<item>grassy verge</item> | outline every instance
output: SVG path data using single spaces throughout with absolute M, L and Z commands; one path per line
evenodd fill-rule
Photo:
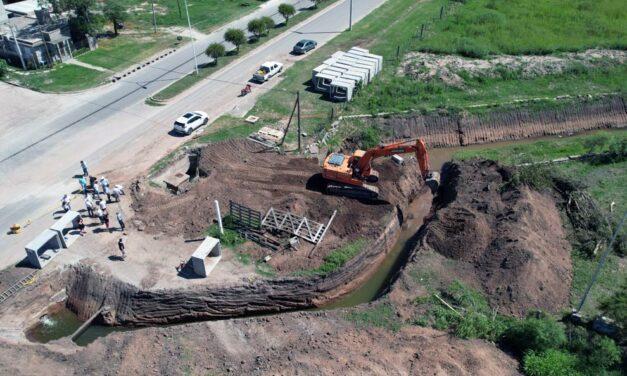
M 396 314 L 393 307 L 387 303 L 383 303 L 359 310 L 354 310 L 345 315 L 346 319 L 355 323 L 357 327 L 363 328 L 374 327 L 384 328 L 396 332 L 401 328 L 402 323 Z
M 86 52 L 76 59 L 82 62 L 114 71 L 119 71 L 125 68 L 142 61 L 158 52 L 167 48 L 172 48 L 178 45 L 176 37 L 170 34 L 144 34 L 134 35 L 122 34 L 117 37 L 109 39 L 100 39 L 98 42 L 99 46 L 97 50 Z
M 25 74 L 19 73 L 14 69 L 9 70 L 7 77 L 2 79 L 9 81 L 36 91 L 47 92 L 66 92 L 84 90 L 102 84 L 109 75 L 109 73 L 95 70 L 71 64 L 59 64 L 52 69 L 29 71 Z
M 154 101 L 159 102 L 166 101 L 183 92 L 212 74 L 248 52 L 258 47 L 268 40 L 280 34 L 286 30 L 303 21 L 334 3 L 335 0 L 322 2 L 317 8 L 306 9 L 291 18 L 288 26 L 283 23 L 270 30 L 266 35 L 257 40 L 251 40 L 247 43 L 241 46 L 239 52 L 235 51 L 229 51 L 226 56 L 219 58 L 217 64 L 210 64 L 199 67 L 199 74 L 191 73 L 176 81 L 160 91 L 147 100 L 145 104 L 154 105 Z
M 460 150 L 453 155 L 453 159 L 462 160 L 478 157 L 495 160 L 505 164 L 513 164 L 520 163 L 521 160 L 538 161 L 548 160 L 575 155 L 582 155 L 591 152 L 603 152 L 608 150 L 610 139 L 619 142 L 627 140 L 627 130 L 617 130 L 615 131 L 600 131 L 589 134 L 561 138 L 557 139 L 518 143 L 500 147 L 486 147 L 481 149 L 467 150 Z M 606 140 L 602 145 L 597 144 L 599 140 Z

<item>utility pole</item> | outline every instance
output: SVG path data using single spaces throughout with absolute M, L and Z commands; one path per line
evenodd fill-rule
M 214 205 L 216 212 L 217 219 L 219 227 L 220 234 L 224 234 L 223 226 L 222 221 L 221 213 L 219 204 L 218 200 L 214 200 Z
M 192 31 L 190 18 L 189 13 L 187 0 L 184 1 L 185 6 L 188 23 L 190 37 L 193 50 L 195 68 L 195 72 L 197 76 L 199 73 L 196 50 L 193 36 Z
M 158 32 L 157 31 L 156 19 L 155 10 L 154 0 L 151 0 L 152 12 L 153 23 L 154 33 Z
M 349 3 L 349 26 L 348 30 L 351 31 L 352 29 L 352 12 L 353 4 L 352 0 L 350 0 Z
M 301 120 L 300 101 L 300 91 L 297 91 L 297 100 L 296 98 L 297 104 L 297 121 L 298 141 L 298 150 L 300 153 L 301 149 Z
M 621 220 L 615 229 L 609 244 L 608 245 L 600 260 L 588 285 L 576 310 L 577 313 L 580 312 L 585 303 L 585 302 L 590 291 L 597 278 L 600 271 L 604 265 L 608 255 L 611 251 L 614 243 L 623 226 L 624 222 L 627 217 L 627 212 L 625 212 Z
M 21 63 L 23 70 L 26 70 L 26 66 L 24 60 L 21 50 L 21 49 L 17 40 L 14 28 L 16 26 L 14 25 L 9 25 L 10 31 L 11 29 L 12 34 Z

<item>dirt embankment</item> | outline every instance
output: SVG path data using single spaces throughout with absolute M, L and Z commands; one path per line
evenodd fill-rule
M 627 126 L 627 110 L 622 96 L 609 96 L 603 98 L 572 103 L 556 109 L 540 110 L 522 108 L 518 109 L 493 111 L 485 114 L 429 115 L 409 114 L 372 118 L 365 121 L 379 127 L 385 135 L 392 139 L 423 137 L 430 147 L 443 147 L 460 146 L 551 135 L 565 134 L 603 128 L 619 128 Z
M 419 283 L 413 276 L 435 273 L 448 282 L 459 279 L 484 292 L 490 303 L 502 313 L 521 316 L 534 309 L 556 312 L 567 306 L 572 276 L 571 249 L 564 232 L 559 214 L 552 197 L 524 188 L 502 188 L 508 179 L 510 172 L 491 161 L 472 161 L 445 165 L 442 175 L 442 185 L 434 202 L 435 214 L 425 226 L 425 234 L 421 245 L 415 251 L 401 281 L 395 286 L 396 294 L 410 299 L 416 296 Z
M 270 263 L 280 274 L 285 275 L 298 270 L 316 268 L 327 254 L 342 245 L 361 238 L 376 239 L 388 225 L 392 216 L 396 215 L 396 207 L 404 208 L 423 187 L 415 162 L 400 169 L 388 160 L 374 166 L 381 173 L 379 187 L 386 201 L 375 205 L 343 197 L 331 196 L 322 193 L 321 169 L 316 159 L 282 155 L 272 152 L 264 152 L 262 146 L 248 140 L 233 140 L 207 146 L 201 150 L 199 166 L 201 177 L 186 193 L 176 196 L 143 185 L 134 198 L 135 218 L 142 222 L 148 232 L 177 235 L 182 232 L 189 237 L 199 237 L 216 218 L 212 200 L 219 200 L 223 215 L 227 214 L 230 200 L 259 211 L 264 215 L 272 207 L 279 210 L 285 210 L 321 223 L 326 223 L 336 209 L 337 214 L 324 239 L 309 258 L 309 250 L 304 247 L 300 250 L 273 254 Z M 261 258 L 269 251 L 251 245 L 245 252 Z
M 342 312 L 298 312 L 276 316 L 195 323 L 177 326 L 157 327 L 112 334 L 84 348 L 63 351 L 57 346 L 27 345 L 0 340 L 0 369 L 3 374 L 150 375 L 186 375 L 223 374 L 246 375 L 457 375 L 518 375 L 517 362 L 492 344 L 478 340 L 462 340 L 450 337 L 438 331 L 414 326 L 403 328 L 397 332 L 374 328 L 358 328 L 351 322 L 345 320 Z

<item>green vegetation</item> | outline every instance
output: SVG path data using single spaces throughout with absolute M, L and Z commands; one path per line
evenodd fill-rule
M 622 1 L 616 0 L 601 0 L 592 2 L 585 0 L 547 0 L 540 2 L 532 0 L 502 1 L 494 0 L 468 0 L 453 8 L 448 16 L 440 22 L 436 22 L 423 41 L 417 43 L 418 49 L 437 53 L 458 54 L 470 57 L 483 57 L 488 54 L 545 54 L 563 51 L 573 51 L 591 48 L 607 48 L 626 49 L 627 44 L 624 24 L 627 22 L 627 12 Z
M 229 29 L 225 32 L 224 37 L 225 41 L 230 43 L 236 46 L 236 50 L 239 54 L 240 46 L 245 43 L 247 39 L 245 34 L 243 30 L 231 28 L 232 29 Z
M 235 229 L 233 219 L 229 214 L 222 219 L 223 228 L 224 232 L 220 234 L 218 223 L 213 223 L 206 231 L 206 235 L 216 238 L 220 239 L 221 244 L 227 247 L 233 248 L 245 242 L 245 240 Z
M 627 65 L 602 68 L 578 69 L 561 74 L 522 79 L 516 76 L 468 79 L 464 89 L 453 88 L 437 82 L 423 82 L 397 75 L 399 58 L 406 52 L 419 49 L 424 44 L 437 42 L 434 38 L 451 23 L 470 6 L 473 13 L 478 8 L 484 7 L 488 13 L 492 11 L 487 6 L 493 6 L 515 19 L 512 27 L 516 29 L 521 25 L 544 23 L 552 30 L 545 44 L 550 47 L 553 42 L 563 40 L 560 49 L 581 49 L 600 41 L 599 46 L 615 46 L 610 40 L 625 40 L 625 31 L 618 26 L 624 23 L 624 10 L 612 12 L 622 7 L 618 0 L 603 2 L 589 6 L 579 1 L 553 0 L 536 8 L 531 0 L 525 0 L 512 6 L 513 11 L 509 13 L 510 2 L 492 2 L 472 0 L 463 5 L 440 1 L 415 2 L 410 0 L 390 0 L 354 26 L 352 32 L 341 34 L 286 71 L 277 91 L 262 95 L 250 113 L 263 119 L 278 121 L 289 116 L 296 91 L 301 91 L 301 107 L 305 120 L 303 124 L 305 131 L 313 135 L 320 133 L 330 124 L 329 116 L 332 108 L 336 116 L 355 113 L 373 113 L 411 109 L 430 110 L 441 108 L 463 108 L 470 105 L 506 103 L 515 100 L 543 97 L 551 98 L 566 94 L 589 94 L 622 91 L 627 80 Z M 362 89 L 352 103 L 336 104 L 321 100 L 321 94 L 304 90 L 312 69 L 338 50 L 345 50 L 357 44 L 369 48 L 372 52 L 383 56 L 385 61 L 383 73 L 371 84 Z M 512 31 L 508 34 L 490 33 L 490 38 L 503 38 L 497 46 L 508 47 L 520 46 L 519 53 L 528 47 L 509 37 L 525 38 L 527 33 Z M 578 30 L 600 24 L 614 26 L 589 33 L 574 33 L 562 24 L 553 24 L 556 18 L 569 24 L 578 23 Z M 422 23 L 429 25 L 425 40 L 421 41 L 416 36 Z M 602 19 L 592 23 L 580 21 L 596 17 L 595 10 L 603 6 Z M 550 17 L 535 17 L 536 12 L 547 12 L 547 7 L 551 10 Z M 438 20 L 441 5 L 446 7 L 443 21 Z M 579 12 L 581 17 L 571 18 L 573 12 Z M 534 31 L 534 35 L 545 35 L 545 31 Z M 535 38 L 533 43 L 543 43 L 541 38 Z M 555 102 L 547 102 L 545 106 L 557 106 Z M 562 5 L 569 11 L 561 14 Z M 520 8 L 529 9 L 520 13 Z M 397 47 L 401 53 L 397 57 Z
M 500 147 L 472 147 L 468 149 L 458 151 L 454 154 L 453 159 L 462 160 L 479 157 L 498 161 L 505 164 L 516 164 L 526 162 L 536 162 L 549 160 L 566 157 L 574 155 L 583 155 L 591 152 L 596 153 L 602 153 L 607 152 L 621 144 L 627 142 L 627 130 L 618 130 L 614 131 L 600 131 L 590 134 L 580 135 L 549 140 L 535 141 L 523 141 L 513 144 Z
M 531 376 L 570 376 L 579 374 L 576 368 L 577 362 L 576 356 L 560 350 L 551 349 L 544 352 L 538 353 L 531 351 L 523 357 L 523 369 L 526 375 Z
M 566 337 L 563 325 L 557 322 L 551 317 L 542 315 L 530 316 L 522 320 L 513 322 L 503 334 L 502 341 L 510 348 L 519 354 L 523 354 L 531 350 L 540 352 L 561 347 L 566 343 Z
M 4 60 L 0 60 L 0 78 L 2 78 L 7 74 L 8 70 L 8 65 L 6 61 Z
M 287 25 L 290 17 L 292 17 L 296 12 L 294 6 L 290 4 L 283 3 L 279 5 L 278 10 L 278 11 L 282 16 L 285 20 L 285 24 Z
M 401 328 L 402 324 L 395 312 L 393 307 L 388 303 L 379 303 L 364 309 L 353 310 L 345 315 L 346 319 L 355 323 L 359 327 L 363 328 L 372 327 L 378 327 L 387 329 L 396 332 Z
M 101 84 L 107 78 L 108 73 L 70 64 L 58 64 L 54 68 L 47 70 L 40 70 L 23 73 L 13 69 L 9 69 L 6 78 L 7 80 L 36 91 L 49 92 L 64 92 L 82 90 Z
M 92 65 L 101 67 L 116 72 L 146 59 L 160 51 L 168 48 L 172 48 L 178 45 L 179 43 L 174 36 L 166 34 L 134 34 L 132 35 L 122 35 L 116 38 L 100 39 L 98 49 L 87 52 L 77 57 L 77 60 Z
M 128 17 L 125 8 L 120 5 L 117 1 L 110 0 L 105 3 L 103 10 L 103 14 L 107 20 L 111 22 L 114 30 L 114 35 L 117 36 L 118 34 L 118 25 L 125 21 Z
M 261 3 L 260 1 L 242 0 L 219 1 L 215 0 L 188 0 L 190 20 L 193 28 L 206 32 L 210 31 L 220 25 L 249 13 L 258 7 Z M 179 26 L 187 26 L 186 12 L 183 0 L 162 0 L 155 2 L 156 20 L 158 27 Z M 119 0 L 117 1 L 127 9 L 133 9 L 129 14 L 129 22 L 139 28 L 146 30 L 152 29 L 152 11 L 150 2 L 144 2 L 136 0 Z
M 255 264 L 255 271 L 262 276 L 269 278 L 276 276 L 276 272 L 274 268 L 272 266 L 261 260 L 258 260 Z
M 150 105 L 154 105 L 155 103 L 167 101 L 191 87 L 197 83 L 208 77 L 219 69 L 218 66 L 210 65 L 199 67 L 199 74 L 191 73 L 176 81 L 159 92 L 154 95 L 151 100 L 145 102 Z M 264 33 L 261 33 L 258 39 L 249 41 L 248 43 L 241 45 L 240 50 L 242 54 L 252 50 L 260 45 L 264 38 L 270 39 L 280 34 L 286 29 L 285 25 L 277 25 L 266 33 L 264 37 L 260 36 Z M 318 9 L 304 10 L 293 17 L 293 25 L 303 21 L 336 1 L 330 1 Z M 238 58 L 238 55 L 227 53 L 223 59 L 223 64 L 225 65 Z
M 415 319 L 415 323 L 421 326 L 431 326 L 440 330 L 452 330 L 459 338 L 480 338 L 495 341 L 499 338 L 507 327 L 508 319 L 498 314 L 489 307 L 488 302 L 482 294 L 469 288 L 460 282 L 456 280 L 442 292 L 441 297 L 436 291 L 431 295 L 418 298 L 415 302 L 420 307 L 426 307 L 426 313 Z M 449 306 L 442 302 L 446 302 Z
M 336 249 L 326 256 L 325 255 L 323 264 L 317 268 L 309 270 L 306 270 L 295 273 L 297 275 L 318 275 L 325 276 L 332 272 L 337 270 L 343 266 L 348 261 L 361 252 L 365 245 L 367 244 L 365 239 L 358 239 Z
M 225 55 L 226 50 L 225 49 L 224 45 L 223 45 L 219 43 L 212 43 L 206 48 L 205 53 L 210 58 L 214 59 L 214 64 L 217 65 L 218 59 L 219 58 Z

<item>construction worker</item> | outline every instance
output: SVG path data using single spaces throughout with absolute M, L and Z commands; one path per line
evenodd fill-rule
M 120 197 L 123 193 L 123 192 L 119 187 L 121 186 L 117 185 L 113 187 L 112 194 L 116 202 L 120 202 Z
M 105 224 L 104 223 L 103 219 L 104 213 L 100 207 L 98 207 L 96 211 L 96 214 L 99 219 L 101 224 Z
M 84 195 L 87 196 L 87 182 L 85 178 L 84 177 L 80 177 L 78 180 L 78 181 L 80 185 Z
M 120 229 L 123 233 L 125 229 L 124 217 L 123 219 L 121 212 L 117 212 L 116 215 L 117 220 L 119 224 Z
M 93 184 L 93 195 L 95 199 L 99 199 L 100 195 L 99 186 L 97 181 L 94 181 Z
M 126 255 L 125 248 L 125 242 L 123 237 L 121 237 L 118 241 L 118 247 L 122 255 L 122 259 L 125 259 Z
M 100 184 L 101 184 L 103 191 L 104 189 L 104 187 L 108 187 L 109 185 L 109 181 L 103 176 L 101 176 L 100 180 Z
M 108 185 L 104 185 L 103 188 L 105 195 L 106 193 L 107 198 L 107 202 L 111 202 L 111 191 Z
M 62 207 L 63 211 L 67 212 L 71 210 L 70 201 L 70 199 L 68 195 L 66 194 L 65 193 L 61 200 L 62 202 Z
M 87 164 L 83 161 L 81 159 L 80 163 L 83 173 L 84 176 L 88 176 L 88 169 Z
M 84 200 L 86 209 L 88 213 L 89 217 L 93 218 L 94 214 L 94 203 L 90 196 L 86 196 Z

